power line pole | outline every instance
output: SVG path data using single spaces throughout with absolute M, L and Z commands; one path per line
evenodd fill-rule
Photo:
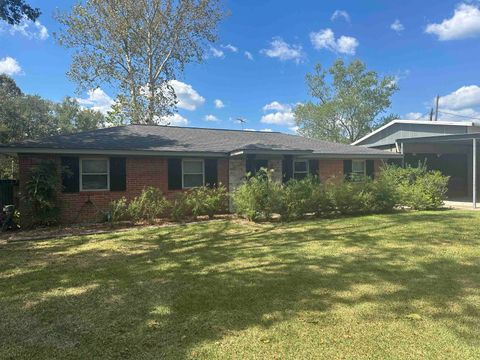
M 433 121 L 433 115 L 434 111 L 432 106 L 430 113 L 430 118 L 429 116 L 430 121 Z
M 437 95 L 436 100 L 436 104 L 435 117 L 435 121 L 438 121 L 439 104 L 439 97 L 440 99 L 439 95 Z

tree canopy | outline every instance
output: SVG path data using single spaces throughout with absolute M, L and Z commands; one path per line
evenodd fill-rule
M 5 21 L 10 24 L 13 25 L 19 24 L 24 18 L 34 21 L 39 17 L 41 13 L 38 8 L 33 8 L 29 5 L 23 0 L 0 0 L 0 19 Z
M 37 139 L 50 136 L 89 130 L 107 126 L 105 117 L 102 113 L 89 109 L 82 108 L 76 99 L 67 97 L 59 104 L 35 95 L 24 94 L 13 79 L 5 75 L 0 75 L 0 143 L 10 143 L 22 141 L 28 139 Z M 12 178 L 18 169 L 18 165 L 15 158 L 0 155 L 0 178 Z
M 350 143 L 355 141 L 372 131 L 379 124 L 385 122 L 385 118 L 394 119 L 395 115 L 382 116 L 391 105 L 391 96 L 399 89 L 393 76 L 379 77 L 376 72 L 367 70 L 365 64 L 358 60 L 353 61 L 349 64 L 345 64 L 344 60 L 338 59 L 326 72 L 321 65 L 317 64 L 313 73 L 306 76 L 306 81 L 309 93 L 316 101 L 310 101 L 297 105 L 294 110 L 295 119 L 300 133 L 309 137 L 339 142 Z
M 32 95 L 24 94 L 16 84 L 14 80 L 3 74 L 0 78 L 0 143 L 9 143 L 21 141 L 27 139 L 36 139 L 48 136 L 75 132 L 94 129 L 105 126 L 105 118 L 103 114 L 89 109 L 82 109 L 76 100 L 68 97 L 64 99 L 62 103 L 55 103 L 49 100 L 44 99 L 37 95 Z
M 117 90 L 116 116 L 122 115 L 134 123 L 158 123 L 175 110 L 176 98 L 173 87 L 168 84 L 190 62 L 203 60 L 205 47 L 217 39 L 216 29 L 219 22 L 224 15 L 220 5 L 221 0 L 125 0 L 111 1 L 87 0 L 84 4 L 80 3 L 74 6 L 70 13 L 58 14 L 57 19 L 63 27 L 59 34 L 55 35 L 58 42 L 66 47 L 75 49 L 73 60 L 68 76 L 78 84 L 78 90 L 85 91 L 106 84 Z

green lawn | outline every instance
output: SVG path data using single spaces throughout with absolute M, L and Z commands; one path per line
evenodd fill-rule
M 440 211 L 300 222 L 289 224 L 254 224 L 238 221 L 217 221 L 178 226 L 139 229 L 102 235 L 0 245 L 0 358 L 49 359 L 55 358 L 216 359 L 353 359 L 472 359 L 480 357 L 480 212 Z

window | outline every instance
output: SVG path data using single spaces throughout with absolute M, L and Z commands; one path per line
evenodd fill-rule
M 108 159 L 81 159 L 80 164 L 80 189 L 83 191 L 92 191 L 109 190 L 109 163 Z
M 366 165 L 365 160 L 352 160 L 352 174 L 351 176 L 353 181 L 363 181 L 366 176 Z
M 309 166 L 309 164 L 307 160 L 297 160 L 295 161 L 294 162 L 294 178 L 297 179 L 302 179 L 308 176 Z
M 203 160 L 183 160 L 182 164 L 182 168 L 183 188 L 190 188 L 202 186 L 204 185 L 204 165 Z

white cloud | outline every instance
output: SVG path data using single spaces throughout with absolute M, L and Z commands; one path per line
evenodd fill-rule
M 196 110 L 196 108 L 204 104 L 205 100 L 191 85 L 182 82 L 177 80 L 171 80 L 169 83 L 174 89 L 178 101 L 177 106 L 178 108 L 187 110 L 192 111 Z
M 0 32 L 8 31 L 12 35 L 19 34 L 26 37 L 30 39 L 46 40 L 49 36 L 48 29 L 38 20 L 34 22 L 24 17 L 19 24 L 11 25 L 4 22 L 0 23 Z
M 220 120 L 217 117 L 211 114 L 207 115 L 204 118 L 205 121 L 213 122 L 217 122 Z
M 291 105 L 287 104 L 283 104 L 277 101 L 274 101 L 266 105 L 261 109 L 265 112 L 271 112 L 261 117 L 261 123 L 271 124 L 289 126 L 295 126 L 295 120 Z
M 5 74 L 11 76 L 15 75 L 22 74 L 22 69 L 18 62 L 14 58 L 10 57 L 6 57 L 1 59 L 0 60 L 0 74 Z
M 113 104 L 114 104 L 114 100 L 109 96 L 100 88 L 96 88 L 88 91 L 87 93 L 88 97 L 86 98 L 77 98 L 78 103 L 83 106 L 102 113 L 105 114 L 110 111 Z
M 274 101 L 264 106 L 262 109 L 264 112 L 271 111 L 287 112 L 291 110 L 291 106 L 287 104 L 283 104 L 278 102 L 279 101 Z
M 245 51 L 244 54 L 248 60 L 254 60 L 253 56 L 249 51 Z
M 439 120 L 448 121 L 471 121 L 475 118 L 480 119 L 480 112 L 472 108 L 468 108 L 459 110 L 451 109 L 446 109 L 442 108 L 439 112 Z
M 267 124 L 282 125 L 292 126 L 295 124 L 295 120 L 293 112 L 276 112 L 274 113 L 270 113 L 263 116 L 262 117 L 260 121 Z
M 455 9 L 453 17 L 449 19 L 445 19 L 440 23 L 436 23 L 428 24 L 425 30 L 426 33 L 437 35 L 440 41 L 444 41 L 468 38 L 480 36 L 480 9 L 474 5 L 462 3 Z
M 228 44 L 226 45 L 222 45 L 222 49 L 223 48 L 235 53 L 238 52 L 238 48 L 232 45 L 233 44 Z
M 215 98 L 214 103 L 215 108 L 220 109 L 225 107 L 225 106 L 222 100 L 218 99 L 216 99 Z
M 189 121 L 184 117 L 177 113 L 174 113 L 174 114 L 167 116 L 162 117 L 161 120 L 162 123 L 165 123 L 169 125 L 176 126 L 184 126 L 188 125 Z
M 218 58 L 222 58 L 224 57 L 224 53 L 223 51 L 216 48 L 212 46 L 211 45 L 210 49 L 212 56 Z
M 247 128 L 243 130 L 246 131 L 253 131 L 257 132 L 255 131 L 266 132 L 273 132 L 273 130 L 269 128 L 267 128 L 259 130 L 251 128 Z
M 402 32 L 405 29 L 403 24 L 398 20 L 400 19 L 396 19 L 390 26 L 390 28 L 398 33 Z
M 346 11 L 342 10 L 337 10 L 332 14 L 331 19 L 331 21 L 334 21 L 339 18 L 344 18 L 344 20 L 350 23 L 351 20 L 349 15 Z
M 336 40 L 334 33 L 331 29 L 327 28 L 328 29 L 321 30 L 317 32 L 310 32 L 310 39 L 314 48 L 318 50 L 323 49 L 327 49 L 334 52 L 339 53 L 350 55 L 354 55 L 359 44 L 358 40 L 356 38 L 347 36 L 342 36 Z
M 294 127 L 289 127 L 289 129 L 292 133 L 297 134 L 298 134 L 299 126 L 292 126 Z
M 407 120 L 417 120 L 421 118 L 423 114 L 419 112 L 412 112 L 405 114 L 404 118 Z
M 301 45 L 291 45 L 287 43 L 280 37 L 274 37 L 270 43 L 270 47 L 267 49 L 262 49 L 260 52 L 268 57 L 277 58 L 282 61 L 294 60 L 297 64 L 302 61 L 304 57 L 303 51 Z
M 474 107 L 480 106 L 480 87 L 475 85 L 461 87 L 455 91 L 445 96 L 440 97 L 439 102 L 439 106 L 442 107 L 456 110 Z

